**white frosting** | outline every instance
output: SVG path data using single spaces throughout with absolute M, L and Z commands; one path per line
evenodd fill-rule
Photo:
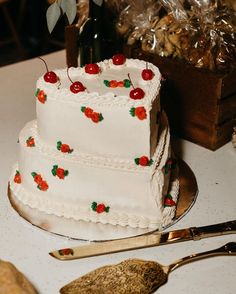
M 141 72 L 146 66 L 145 61 L 131 60 L 127 60 L 124 68 L 116 67 L 110 62 L 100 62 L 101 74 L 93 75 L 86 74 L 83 68 L 70 68 L 69 73 L 72 80 L 74 81 L 78 80 L 83 83 L 86 88 L 86 92 L 81 92 L 74 94 L 69 90 L 70 82 L 65 69 L 55 71 L 60 79 L 61 86 L 46 83 L 41 76 L 37 83 L 37 88 L 44 91 L 47 96 L 47 101 L 43 104 L 37 100 L 37 120 L 40 138 L 48 145 L 55 146 L 57 141 L 65 142 L 81 153 L 99 154 L 101 155 L 105 154 L 125 158 L 129 158 L 138 157 L 144 155 L 151 157 L 155 148 L 156 138 L 152 136 L 151 131 L 158 133 L 158 125 L 156 121 L 157 112 L 160 111 L 159 100 L 160 76 L 159 70 L 153 65 L 148 64 L 155 74 L 153 79 L 149 81 L 144 81 L 141 77 Z M 134 100 L 129 97 L 129 93 L 132 87 L 128 88 L 123 87 L 113 88 L 109 88 L 104 85 L 104 80 L 115 80 L 120 81 L 128 78 L 127 73 L 129 73 L 135 87 L 139 87 L 143 89 L 145 93 L 144 99 L 138 100 Z M 90 118 L 89 120 L 81 110 L 82 106 L 91 108 L 96 112 L 102 114 L 103 118 L 102 122 L 94 123 Z M 130 108 L 144 106 L 148 117 L 144 121 L 130 115 Z M 151 119 L 150 114 L 151 108 L 154 113 Z
M 20 152 L 19 165 L 14 169 L 10 184 L 13 191 L 16 196 L 22 203 L 47 213 L 77 220 L 81 220 L 105 223 L 116 225 L 146 228 L 159 228 L 162 224 L 164 211 L 162 195 L 166 192 L 165 182 L 168 183 L 169 177 L 164 174 L 163 167 L 169 155 L 169 132 L 167 126 L 163 128 L 157 149 L 153 158 L 154 162 L 150 167 L 145 167 L 137 166 L 133 161 L 108 158 L 100 158 L 78 153 L 72 154 L 63 154 L 41 143 L 37 135 L 37 130 L 35 121 L 27 124 L 20 134 Z M 52 168 L 55 164 L 69 171 L 69 174 L 63 181 L 53 176 L 51 172 Z M 40 191 L 31 174 L 33 172 L 39 173 L 47 183 L 49 187 L 47 191 Z M 109 213 L 103 213 L 99 214 L 91 210 L 91 205 L 94 201 L 110 206 Z M 12 180 L 16 169 L 19 169 L 22 179 L 22 184 L 17 184 Z M 30 136 L 34 137 L 36 146 L 31 148 L 26 146 L 26 141 Z M 170 222 L 176 207 L 168 208 L 169 212 L 165 218 L 165 222 Z
M 87 75 L 82 68 L 70 68 L 69 72 L 70 78 L 74 81 L 78 80 L 86 86 L 86 92 L 74 94 L 69 91 L 70 82 L 66 70 L 55 70 L 61 82 L 56 84 L 45 83 L 42 77 L 37 81 L 37 88 L 44 91 L 47 96 L 45 103 L 37 102 L 37 120 L 28 123 L 21 132 L 19 138 L 20 155 L 19 160 L 14 168 L 10 181 L 10 186 L 16 198 L 23 204 L 48 214 L 52 214 L 61 217 L 94 222 L 138 228 L 148 228 L 159 229 L 171 222 L 175 212 L 175 207 L 164 207 L 164 198 L 167 193 L 171 193 L 173 200 L 177 202 L 179 188 L 177 179 L 170 180 L 171 171 L 165 172 L 165 164 L 171 156 L 170 137 L 167 118 L 163 113 L 160 120 L 156 122 L 157 115 L 160 110 L 159 94 L 160 82 L 160 72 L 152 63 L 147 65 L 154 73 L 154 78 L 150 81 L 144 81 L 141 77 L 141 72 L 146 66 L 146 62 L 137 60 L 128 59 L 123 66 L 115 66 L 110 59 L 99 63 L 101 70 L 99 75 Z M 119 81 L 127 78 L 128 72 L 135 87 L 141 87 L 146 94 L 142 100 L 133 100 L 129 98 L 130 88 L 108 88 L 104 85 L 103 80 L 115 80 Z M 81 110 L 82 106 L 92 108 L 95 112 L 102 113 L 103 119 L 96 124 L 87 118 Z M 147 116 L 143 121 L 130 115 L 130 108 L 139 106 L 145 107 Z M 34 180 L 32 173 L 40 174 L 49 187 L 45 192 L 37 188 L 37 184 Z M 63 180 L 51 172 L 55 165 L 69 172 Z M 63 153 L 56 148 L 58 140 L 74 149 L 72 153 Z M 136 165 L 135 158 L 146 156 L 153 161 L 150 166 Z M 97 213 L 91 206 L 93 202 L 110 207 L 108 212 Z M 22 183 L 18 184 L 14 182 L 14 178 L 16 170 L 20 172 Z M 26 142 L 29 137 L 33 137 L 35 144 L 34 148 L 27 146 Z

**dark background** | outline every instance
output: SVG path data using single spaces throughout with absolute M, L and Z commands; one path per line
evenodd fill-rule
M 62 17 L 58 22 L 55 28 L 51 34 L 48 32 L 46 20 L 46 11 L 48 7 L 48 2 L 45 0 L 14 0 L 4 1 L 0 0 L 0 66 L 2 66 L 49 53 L 55 51 L 65 48 L 64 39 L 64 29 L 67 22 L 66 18 Z M 15 34 L 11 31 L 11 26 L 7 20 L 7 16 L 12 21 L 15 30 Z

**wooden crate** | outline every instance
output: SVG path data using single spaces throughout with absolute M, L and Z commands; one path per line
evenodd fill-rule
M 161 93 L 161 102 L 163 107 L 167 113 L 170 122 L 170 126 L 172 134 L 176 135 L 202 146 L 212 150 L 216 150 L 230 140 L 233 132 L 233 126 L 236 125 L 236 71 L 228 74 L 218 74 L 198 69 L 181 61 L 174 59 L 161 57 L 155 54 L 146 53 L 138 48 L 124 45 L 124 52 L 127 57 L 137 58 L 149 61 L 158 66 L 162 74 L 167 79 L 163 85 Z

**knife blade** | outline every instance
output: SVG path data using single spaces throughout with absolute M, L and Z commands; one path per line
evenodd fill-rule
M 113 253 L 156 246 L 186 241 L 191 240 L 195 241 L 204 238 L 213 237 L 223 235 L 236 233 L 236 220 L 206 226 L 198 227 L 193 227 L 177 230 L 166 232 L 155 231 L 155 232 L 133 237 L 126 238 L 108 241 L 99 241 L 93 242 L 89 244 L 75 247 L 59 249 L 48 253 L 55 258 L 61 260 L 70 260 L 101 255 Z

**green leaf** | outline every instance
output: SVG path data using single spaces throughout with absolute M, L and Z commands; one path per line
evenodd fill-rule
M 63 142 L 59 141 L 57 143 L 57 149 L 60 150 L 61 148 L 62 143 Z
M 102 114 L 100 112 L 99 117 L 99 121 L 102 121 L 104 119 Z
M 148 163 L 148 166 L 151 166 L 153 164 L 153 160 L 151 158 Z
M 68 19 L 70 25 L 71 24 L 72 24 L 75 18 L 77 13 L 76 0 L 61 0 L 61 7 L 63 11 L 66 15 Z
M 132 107 L 129 112 L 130 112 L 131 116 L 133 116 L 134 118 L 135 114 L 135 109 L 136 108 Z
M 54 177 L 55 175 L 56 177 L 56 171 L 58 167 L 58 165 L 54 165 L 52 170 L 51 171 Z
M 86 107 L 84 106 L 82 106 L 81 109 L 82 112 L 84 112 Z
M 105 209 L 105 212 L 108 213 L 110 209 L 110 207 L 108 205 Z
M 36 98 L 37 97 L 40 90 L 41 89 L 37 88 L 35 94 Z
M 98 202 L 93 202 L 91 206 L 92 210 L 95 211 L 96 211 L 97 203 Z
M 65 170 L 64 173 L 65 176 L 68 176 L 69 172 L 68 170 Z
M 61 10 L 59 5 L 56 0 L 56 2 L 55 2 L 49 6 L 46 12 L 46 16 L 47 24 L 49 32 L 50 33 L 52 32 L 57 22 L 61 15 Z
M 33 172 L 31 174 L 33 178 L 38 174 L 34 172 Z
M 135 158 L 134 160 L 136 165 L 139 165 L 139 158 Z
M 104 82 L 105 86 L 109 87 L 109 81 L 108 80 L 104 80 Z

